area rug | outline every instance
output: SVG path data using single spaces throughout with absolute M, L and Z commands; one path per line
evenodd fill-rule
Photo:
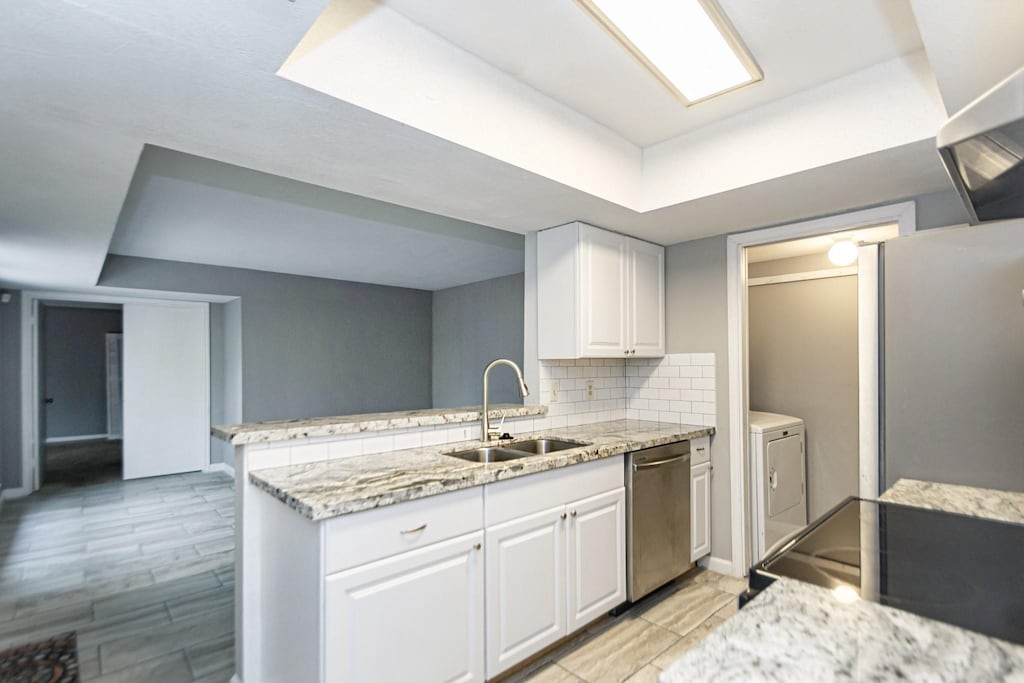
M 79 683 L 76 636 L 75 632 L 69 632 L 44 641 L 36 642 L 0 651 L 0 683 Z

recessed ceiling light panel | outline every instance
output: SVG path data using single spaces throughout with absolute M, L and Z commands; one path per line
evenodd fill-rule
M 761 80 L 763 75 L 725 16 L 712 0 L 576 0 L 617 38 L 665 85 L 689 105 Z

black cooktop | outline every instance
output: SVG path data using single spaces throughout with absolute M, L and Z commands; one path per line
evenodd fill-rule
M 750 570 L 748 599 L 782 575 L 832 589 L 869 600 L 1016 643 L 1024 644 L 1024 526 L 902 505 L 849 498 Z

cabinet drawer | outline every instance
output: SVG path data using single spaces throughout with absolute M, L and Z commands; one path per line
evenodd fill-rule
M 324 522 L 325 572 L 328 574 L 475 531 L 483 529 L 483 486 L 468 489 L 338 517 Z
M 491 526 L 583 498 L 611 491 L 624 485 L 624 457 L 619 455 L 585 463 L 577 464 L 550 471 L 486 485 L 486 525 Z
M 710 461 L 710 436 L 706 436 L 697 438 L 691 440 L 691 466 L 702 464 Z

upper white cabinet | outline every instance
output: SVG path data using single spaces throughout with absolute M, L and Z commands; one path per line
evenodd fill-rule
M 577 222 L 538 232 L 538 349 L 540 358 L 637 357 L 664 356 L 664 247 Z

